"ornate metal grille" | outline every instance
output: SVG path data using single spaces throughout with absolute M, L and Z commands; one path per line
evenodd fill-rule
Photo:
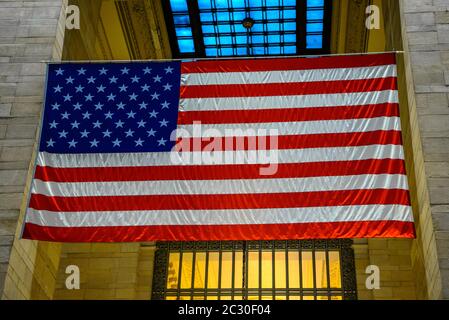
M 201 242 L 162 242 L 157 244 L 153 282 L 152 299 L 168 299 L 199 300 L 208 299 L 231 300 L 272 299 L 305 300 L 352 300 L 357 298 L 354 259 L 351 240 L 343 240 L 339 240 L 243 241 Z

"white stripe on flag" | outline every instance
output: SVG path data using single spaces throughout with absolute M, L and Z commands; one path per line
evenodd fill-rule
M 186 86 L 195 85 L 213 85 L 236 84 L 257 84 L 278 83 L 301 82 L 330 81 L 341 81 L 393 77 L 397 76 L 395 65 L 384 65 L 378 66 L 352 68 L 320 69 L 300 70 L 273 71 L 255 72 L 230 72 L 222 73 L 218 72 L 202 73 L 186 73 L 181 75 L 181 83 Z
M 206 98 L 196 98 L 180 99 L 180 111 L 233 110 L 260 109 L 295 108 L 300 108 L 323 107 L 346 106 L 375 104 L 390 103 L 398 103 L 398 94 L 396 90 L 385 90 L 381 91 L 345 93 L 327 94 L 303 95 L 281 96 L 246 97 Z
M 252 123 L 222 124 L 206 124 L 184 125 L 179 125 L 177 133 L 179 137 L 183 137 L 182 132 L 184 129 L 188 133 L 187 137 L 211 137 L 240 136 L 259 136 L 272 135 L 271 132 L 276 132 L 276 135 L 296 135 L 319 134 L 345 133 L 364 132 L 368 132 L 380 130 L 401 130 L 400 117 L 375 117 L 377 118 L 361 119 L 325 120 L 293 122 Z
M 298 163 L 315 162 L 360 160 L 371 159 L 402 159 L 404 158 L 402 145 L 370 145 L 366 146 L 325 148 L 293 149 L 277 150 L 243 151 L 192 152 L 186 152 L 178 153 L 174 152 L 122 153 L 65 154 L 53 154 L 45 152 L 38 152 L 37 164 L 42 166 L 59 167 L 72 167 L 76 168 L 89 167 L 93 168 L 98 167 L 145 166 L 158 166 L 204 164 L 268 164 L 272 160 L 276 160 L 276 163 Z M 208 158 L 216 159 L 215 163 L 205 163 Z
M 206 210 L 163 210 L 127 211 L 71 212 L 53 212 L 43 210 L 39 211 L 28 208 L 26 222 L 41 225 L 59 227 L 83 227 L 106 226 L 134 226 L 157 225 L 212 225 L 247 224 L 271 224 L 294 223 L 365 221 L 391 220 L 400 221 L 412 221 L 411 207 L 402 205 L 374 205 L 362 205 L 327 207 L 318 207 L 271 209 Z
M 46 182 L 37 179 L 33 181 L 32 193 L 50 196 L 76 197 L 83 196 L 120 196 L 143 195 L 164 195 L 227 194 L 272 193 L 297 192 L 307 192 L 368 189 L 408 189 L 407 179 L 405 175 L 395 174 L 366 174 L 364 175 L 342 176 L 329 176 L 305 178 L 259 179 L 219 180 L 181 180 L 159 181 L 131 181 L 109 182 L 88 182 L 68 183 Z

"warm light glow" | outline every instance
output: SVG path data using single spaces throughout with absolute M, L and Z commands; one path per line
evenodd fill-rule
M 218 288 L 218 281 L 219 261 L 219 253 L 217 252 L 210 252 L 209 255 L 209 263 L 208 276 L 208 280 L 207 284 L 208 288 L 214 288 L 212 289 Z
M 288 251 L 288 264 L 289 274 L 288 272 L 289 278 L 289 287 L 294 288 L 299 288 L 300 286 L 300 278 L 299 261 L 300 263 L 299 256 L 299 252 L 290 251 L 289 253 Z
M 327 274 L 326 257 L 326 253 L 324 252 L 316 252 L 315 255 L 315 270 L 316 284 L 316 288 L 327 288 Z
M 340 255 L 338 251 L 333 251 L 329 252 L 329 259 L 330 279 L 330 287 L 333 288 L 340 288 L 341 286 L 341 280 L 340 259 Z
M 234 287 L 239 289 L 242 288 L 243 282 L 243 252 L 235 252 L 235 264 L 234 269 L 235 274 L 234 279 Z
M 257 252 L 249 252 L 248 255 L 248 288 L 259 288 L 259 253 Z
M 194 288 L 204 288 L 205 286 L 205 280 L 206 260 L 206 252 L 199 252 L 196 254 L 195 263 L 195 269 L 194 284 Z
M 221 283 L 221 288 L 232 288 L 232 252 L 223 252 L 222 255 L 222 264 Z
M 278 288 L 286 288 L 286 257 L 285 252 L 275 252 L 274 258 L 275 262 L 275 287 Z M 281 299 L 284 300 L 286 299 Z
M 313 269 L 312 252 L 302 252 L 302 287 L 305 288 L 313 288 Z
M 192 284 L 192 271 L 193 253 L 189 252 L 184 252 L 182 258 L 182 271 L 181 269 L 182 274 L 181 281 L 181 286 L 180 284 L 181 289 L 191 288 Z
M 171 253 L 169 257 L 169 267 L 167 277 L 167 288 L 170 289 L 176 289 L 178 285 L 179 266 L 180 258 L 180 253 Z
M 272 299 L 281 300 L 341 300 L 341 272 L 340 253 L 336 250 L 279 250 L 248 250 L 245 255 L 243 250 L 227 251 L 201 251 L 191 252 L 187 251 L 170 253 L 167 275 L 167 299 L 171 300 L 176 299 L 178 286 L 181 290 L 179 296 L 180 300 L 200 300 L 204 299 L 213 300 L 239 300 L 244 299 L 245 290 L 248 300 L 268 300 Z M 299 290 L 286 296 L 285 292 L 292 289 Z M 275 289 L 283 289 L 282 293 L 273 293 Z M 191 295 L 190 290 L 200 290 Z M 246 261 L 247 273 L 244 269 Z
M 262 288 L 272 288 L 273 286 L 272 271 L 272 253 L 270 252 L 262 252 L 261 256 L 262 272 Z

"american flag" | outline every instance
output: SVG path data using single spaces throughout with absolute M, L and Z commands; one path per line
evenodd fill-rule
M 174 240 L 247 240 L 376 237 L 411 237 L 415 236 L 401 137 L 395 58 L 392 54 L 300 58 L 274 58 L 161 62 L 49 64 L 46 93 L 39 148 L 23 233 L 23 238 L 68 242 L 112 242 Z

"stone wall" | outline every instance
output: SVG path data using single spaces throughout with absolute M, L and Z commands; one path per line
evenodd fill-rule
M 64 244 L 62 248 L 61 260 L 57 279 L 56 290 L 53 298 L 57 299 L 150 299 L 151 295 L 152 271 L 153 266 L 154 246 L 143 246 L 139 243 L 119 243 L 115 244 L 105 243 L 96 243 L 90 244 Z M 67 276 L 64 271 L 68 265 L 75 265 L 79 267 L 80 273 L 80 290 L 70 290 L 66 289 L 65 282 Z
M 57 59 L 61 57 L 64 31 L 64 1 L 59 0 L 47 1 L 36 0 L 32 1 L 9 1 L 1 0 L 0 5 L 0 292 L 3 292 L 3 298 L 13 299 L 52 298 L 56 272 L 59 262 L 59 245 L 18 239 L 23 213 L 20 209 L 26 206 L 24 194 L 28 189 L 24 186 L 30 177 L 29 168 L 32 157 L 43 99 L 45 68 L 44 60 Z
M 416 275 L 413 271 L 412 261 L 410 254 L 413 240 L 407 239 L 366 239 L 362 240 L 355 240 L 353 245 L 355 256 L 356 273 L 357 281 L 358 299 L 363 300 L 388 300 L 417 299 L 421 298 L 416 286 Z M 365 284 L 368 274 L 365 273 L 366 267 L 370 265 L 375 265 L 379 267 L 380 273 L 380 289 L 367 289 Z
M 409 91 L 414 92 L 414 98 L 408 99 L 412 102 L 411 110 L 417 114 L 411 114 L 411 122 L 419 129 L 417 139 L 421 138 L 423 159 L 415 159 L 415 165 L 424 164 L 417 171 L 417 181 L 420 187 L 418 194 L 421 208 L 421 230 L 428 290 L 430 298 L 436 299 L 440 298 L 449 299 L 449 103 L 448 99 L 449 89 L 449 0 L 401 0 L 403 19 L 403 33 L 405 41 L 405 62 L 407 66 Z

